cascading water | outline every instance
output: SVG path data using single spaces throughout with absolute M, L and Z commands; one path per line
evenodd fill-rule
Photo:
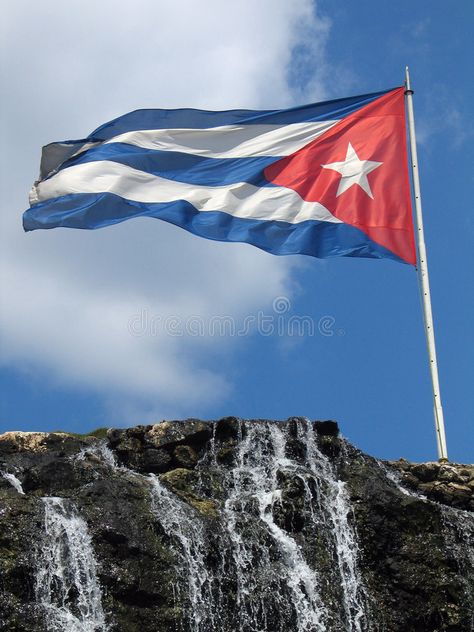
M 14 474 L 7 472 L 0 472 L 1 476 L 11 484 L 20 495 L 24 495 L 25 493 L 23 490 L 22 484 L 20 480 Z
M 101 601 L 101 592 L 97 577 L 96 564 L 90 535 L 85 522 L 65 500 L 57 497 L 47 497 L 42 499 L 44 506 L 44 535 L 38 555 L 35 582 L 36 601 L 43 608 L 48 632 L 106 632 L 107 627 Z
M 187 596 L 181 594 L 181 582 L 175 586 L 178 602 L 186 597 L 189 602 L 189 610 L 188 617 L 191 630 L 198 632 L 202 629 L 202 625 L 213 625 L 213 616 L 212 601 L 208 598 L 210 577 L 205 561 L 205 538 L 203 526 L 200 522 L 197 513 L 162 484 L 156 476 L 150 474 L 152 510 L 159 519 L 161 525 L 170 539 L 179 545 L 175 548 L 180 559 L 184 582 L 187 587 Z
M 358 551 L 355 532 L 350 523 L 350 505 L 344 484 L 337 479 L 328 460 L 317 448 L 311 424 L 300 422 L 293 442 L 299 443 L 299 454 L 291 454 L 287 427 L 273 423 L 240 424 L 234 460 L 231 466 L 218 462 L 215 438 L 211 443 L 211 450 L 197 467 L 203 490 L 209 487 L 220 490 L 221 510 L 211 530 L 195 510 L 179 498 L 155 477 L 151 477 L 153 510 L 159 522 L 171 540 L 178 555 L 184 580 L 176 587 L 177 599 L 188 603 L 188 629 L 198 632 L 281 632 L 291 629 L 297 632 L 324 632 L 330 631 L 360 632 L 369 630 L 364 591 L 357 564 Z M 287 518 L 288 498 L 293 484 L 303 489 L 304 503 L 299 516 Z M 313 554 L 309 559 L 302 546 L 302 532 L 313 542 Z M 324 579 L 316 561 L 318 555 L 331 581 Z M 343 610 L 335 613 L 334 602 L 343 600 Z
M 285 456 L 285 433 L 274 424 L 270 426 L 256 424 L 247 428 L 247 435 L 239 441 L 236 466 L 231 471 L 228 497 L 225 503 L 223 515 L 226 529 L 229 535 L 233 559 L 237 575 L 237 604 L 240 617 L 239 630 L 274 630 L 276 621 L 268 621 L 269 612 L 280 612 L 276 629 L 285 629 L 289 618 L 294 620 L 294 629 L 298 631 L 324 631 L 327 614 L 320 592 L 320 579 L 317 571 L 309 566 L 296 540 L 277 523 L 274 516 L 274 508 L 281 500 L 281 491 L 278 480 L 279 473 L 285 470 L 297 470 L 297 465 Z M 262 591 L 262 584 L 268 587 L 267 591 Z
M 84 447 L 76 454 L 72 458 L 73 461 L 83 461 L 92 455 L 104 464 L 113 469 L 117 469 L 118 468 L 115 455 L 109 448 L 104 441 L 100 441 L 89 446 Z
M 338 479 L 330 462 L 318 449 L 310 424 L 306 423 L 303 427 L 300 422 L 299 429 L 307 450 L 307 463 L 319 484 L 324 499 L 323 506 L 330 519 L 330 532 L 334 540 L 342 590 L 347 629 L 351 632 L 360 632 L 370 629 L 370 622 L 368 614 L 368 600 L 358 565 L 359 552 L 356 532 L 350 521 L 352 510 L 345 483 Z
M 192 420 L 111 432 L 109 442 L 54 437 L 44 449 L 25 449 L 22 436 L 21 450 L 13 450 L 7 440 L 0 455 L 2 508 L 0 512 L 0 627 L 10 630 L 61 632 L 282 632 L 398 632 L 402 630 L 447 630 L 467 632 L 474 629 L 474 528 L 472 483 L 474 474 L 473 466 L 378 462 L 341 439 L 333 422 L 310 422 L 300 417 L 281 422 L 227 418 L 215 423 Z M 101 594 L 90 532 L 78 508 L 85 508 L 107 593 Z M 33 552 L 30 543 L 36 541 L 38 505 L 44 509 L 43 534 Z M 39 501 L 46 489 L 52 495 Z

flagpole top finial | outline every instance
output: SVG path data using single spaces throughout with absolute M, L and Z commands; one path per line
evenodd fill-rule
M 405 89 L 406 87 L 404 94 L 407 95 L 413 95 L 415 92 L 411 89 L 411 85 L 409 71 L 408 64 L 405 68 L 405 77 L 406 75 L 405 84 Z

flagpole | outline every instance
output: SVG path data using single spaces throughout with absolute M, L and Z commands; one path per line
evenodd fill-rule
M 418 272 L 421 286 L 424 322 L 428 351 L 430 369 L 433 393 L 435 426 L 439 461 L 448 461 L 443 410 L 441 400 L 435 341 L 428 268 L 423 223 L 416 141 L 413 102 L 413 93 L 410 82 L 409 70 L 407 65 L 406 70 L 405 92 L 407 104 L 412 170 L 415 203 L 418 251 L 419 258 L 418 265 Z

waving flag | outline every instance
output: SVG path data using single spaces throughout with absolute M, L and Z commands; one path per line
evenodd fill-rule
M 93 229 L 144 216 L 162 219 L 206 238 L 225 241 L 247 242 L 274 254 L 306 254 L 321 258 L 337 256 L 386 257 L 412 264 L 416 262 L 407 164 L 404 87 L 392 90 L 283 110 L 253 111 L 249 110 L 209 111 L 191 109 L 134 111 L 101 126 L 85 139 L 50 144 L 43 149 L 40 178 L 30 193 L 31 208 L 24 213 L 24 230 L 61 227 Z

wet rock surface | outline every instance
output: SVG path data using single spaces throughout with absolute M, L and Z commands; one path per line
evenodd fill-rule
M 232 632 L 236 631 L 301 632 L 467 632 L 473 630 L 474 595 L 474 466 L 452 464 L 395 462 L 380 463 L 340 439 L 336 422 L 308 422 L 301 418 L 275 422 L 227 418 L 212 423 L 191 419 L 109 431 L 105 441 L 91 437 L 79 438 L 62 433 L 6 433 L 0 437 L 0 611 L 0 629 L 10 632 L 54 632 L 58 630 L 108 632 Z M 52 593 L 50 613 L 38 596 L 39 561 L 50 551 L 51 564 L 62 565 L 66 579 L 75 543 L 61 531 L 60 511 L 69 528 L 81 531 L 80 542 L 90 543 L 91 554 L 81 562 L 82 581 L 100 586 L 103 623 L 92 605 L 81 605 L 74 577 L 68 579 L 72 587 L 60 604 Z M 46 533 L 45 504 L 50 504 L 62 547 L 53 551 L 51 533 Z M 61 507 L 56 525 L 54 506 Z

